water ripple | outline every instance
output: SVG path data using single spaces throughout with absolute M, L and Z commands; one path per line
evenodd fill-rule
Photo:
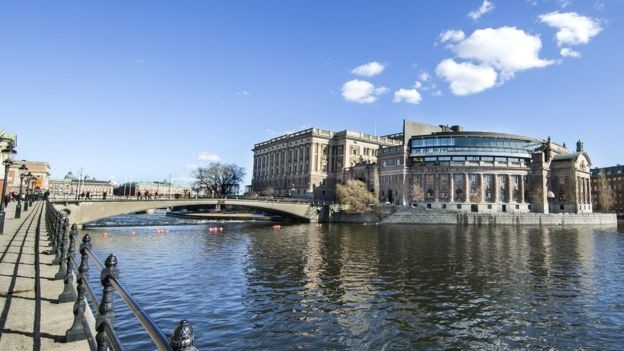
M 233 350 L 293 350 L 298 349 L 343 350 L 467 349 L 482 350 L 520 349 L 619 349 L 624 328 L 624 291 L 621 281 L 624 270 L 624 236 L 614 231 L 595 231 L 579 228 L 494 228 L 439 226 L 396 226 L 294 225 L 275 230 L 267 223 L 219 223 L 225 229 L 217 234 L 207 229 L 215 224 L 191 225 L 182 223 L 178 226 L 105 228 L 109 235 L 100 235 L 104 229 L 91 228 L 94 250 L 102 257 L 111 252 L 117 254 L 122 281 L 167 335 L 179 319 L 189 319 L 196 331 L 198 349 Z M 154 348 L 146 334 L 117 297 L 115 302 L 116 326 L 128 350 L 150 350 Z M 92 286 L 99 286 L 98 275 L 91 271 Z

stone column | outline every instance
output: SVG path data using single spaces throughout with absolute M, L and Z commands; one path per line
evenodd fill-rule
M 493 191 L 492 198 L 492 202 L 496 203 L 499 199 L 498 198 L 498 175 L 496 174 L 492 174 L 493 178 L 492 191 Z
M 437 202 L 439 201 L 440 183 L 439 185 L 440 179 L 439 174 L 434 174 L 433 177 L 434 186 L 433 184 L 434 196 L 434 201 Z
M 449 202 L 454 202 L 454 193 L 455 189 L 454 184 L 454 174 L 450 173 L 449 174 Z
M 479 176 L 479 185 L 481 194 L 480 195 L 480 202 L 482 203 L 486 202 L 485 199 L 485 190 L 484 177 L 482 173 L 480 173 Z
M 591 188 L 591 186 L 589 182 L 589 178 L 585 178 L 585 204 L 590 204 L 591 202 L 591 197 L 589 193 L 589 191 Z
M 519 185 L 519 197 L 520 203 L 524 203 L 525 201 L 524 188 L 525 176 L 520 176 Z
M 464 202 L 470 202 L 470 178 L 468 173 L 465 173 L 464 176 L 464 185 L 465 191 L 464 189 L 465 197 Z
M 507 174 L 506 176 L 507 182 L 507 189 L 506 187 L 507 193 L 507 201 L 508 203 L 512 203 L 513 201 L 513 195 L 512 180 L 511 175 Z

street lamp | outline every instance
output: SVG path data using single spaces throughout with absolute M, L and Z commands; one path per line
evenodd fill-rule
M 30 191 L 31 195 L 30 197 L 30 201 L 29 205 L 32 207 L 32 203 L 35 197 L 35 185 L 39 178 L 39 176 L 33 176 L 32 178 L 32 182 Z
M 5 199 L 7 187 L 8 177 L 8 172 L 11 165 L 14 157 L 17 152 L 14 147 L 13 141 L 9 141 L 8 145 L 1 151 L 2 155 L 6 155 L 6 159 L 2 162 L 5 166 L 4 178 L 2 190 L 2 198 L 0 202 L 0 234 L 4 234 L 4 226 L 6 213 L 4 207 L 5 203 Z
M 29 206 L 28 199 L 28 186 L 30 181 L 32 177 L 33 176 L 31 172 L 28 172 L 28 173 L 24 175 L 25 183 L 25 190 L 24 203 L 24 207 L 23 209 L 24 211 L 28 211 Z
M 23 180 L 25 176 L 25 173 L 28 169 L 25 163 L 23 163 L 19 169 L 20 175 L 20 185 L 18 199 L 18 203 L 16 207 L 15 216 L 16 219 L 21 217 L 22 203 L 22 190 Z

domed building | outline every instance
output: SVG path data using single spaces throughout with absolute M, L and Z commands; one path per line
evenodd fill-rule
M 378 151 L 377 165 L 361 164 L 343 169 L 341 183 L 352 178 L 364 180 L 372 191 L 376 192 L 381 202 L 446 210 L 493 213 L 497 212 L 592 213 L 590 181 L 591 160 L 584 150 L 582 141 L 578 141 L 575 153 L 568 151 L 566 147 L 552 141 L 510 134 L 478 131 L 464 131 L 461 126 L 433 126 L 404 120 L 403 144 L 399 146 L 383 147 Z
M 591 160 L 585 151 L 582 141 L 578 141 L 575 152 L 551 140 L 504 133 L 477 131 L 464 131 L 463 126 L 430 125 L 404 119 L 402 132 L 384 136 L 377 136 L 348 130 L 335 132 L 314 128 L 281 136 L 254 145 L 254 163 L 251 190 L 257 194 L 314 198 L 320 200 L 335 200 L 335 186 L 356 178 L 366 183 L 369 190 L 375 193 L 380 202 L 398 205 L 409 205 L 440 210 L 486 213 L 510 212 L 573 213 L 592 213 L 590 181 Z

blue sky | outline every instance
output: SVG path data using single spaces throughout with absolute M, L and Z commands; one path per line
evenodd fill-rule
M 22 1 L 1 2 L 0 26 L 0 128 L 18 135 L 18 158 L 50 162 L 53 177 L 61 177 L 69 170 L 80 170 L 99 179 L 136 180 L 188 179 L 192 166 L 218 159 L 251 168 L 253 144 L 287 132 L 312 126 L 334 130 L 350 129 L 383 134 L 399 132 L 403 118 L 435 124 L 462 124 L 468 130 L 492 130 L 552 139 L 572 147 L 580 136 L 596 167 L 624 163 L 618 141 L 624 129 L 624 0 L 329 1 Z

